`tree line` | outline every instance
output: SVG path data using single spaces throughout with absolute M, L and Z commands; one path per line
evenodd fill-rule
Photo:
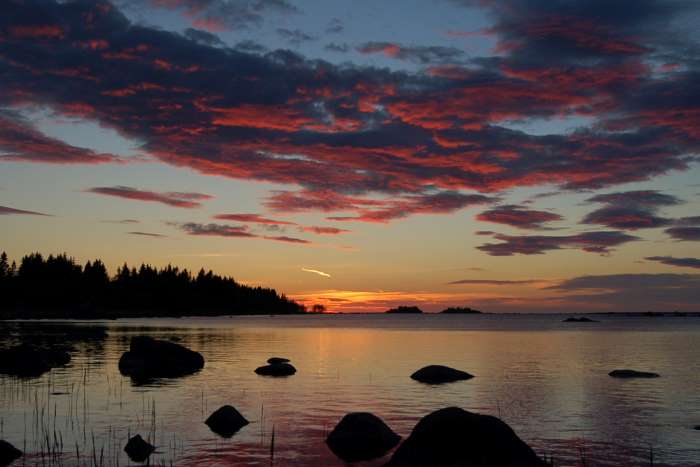
M 286 314 L 305 313 L 305 307 L 270 288 L 254 287 L 240 284 L 230 277 L 221 276 L 201 269 L 196 275 L 185 269 L 170 265 L 159 269 L 146 264 L 131 268 L 125 263 L 111 278 L 104 263 L 99 259 L 80 264 L 66 254 L 44 256 L 38 252 L 23 256 L 18 266 L 15 261 L 10 262 L 4 251 L 0 256 L 0 318 L 101 318 L 151 316 L 206 316 L 236 314 Z

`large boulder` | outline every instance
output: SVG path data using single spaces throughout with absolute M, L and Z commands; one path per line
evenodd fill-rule
M 233 407 L 229 405 L 225 405 L 218 409 L 209 416 L 205 422 L 206 425 L 214 432 L 224 437 L 228 438 L 232 436 L 243 427 L 249 424 L 249 421 L 244 417 Z
M 398 444 L 401 437 L 394 432 L 380 418 L 370 413 L 358 412 L 345 415 L 339 423 L 327 437 L 326 442 L 330 449 L 342 460 L 348 462 L 354 462 L 373 459 L 384 455 Z
M 129 439 L 124 449 L 124 450 L 132 461 L 141 463 L 146 461 L 151 454 L 155 451 L 155 447 L 149 443 L 143 440 L 141 436 L 138 434 Z
M 169 341 L 158 340 L 145 336 L 132 337 L 129 351 L 125 352 L 119 360 L 119 369 L 122 374 L 130 376 L 135 380 L 140 381 L 158 378 L 170 378 L 188 375 L 196 372 L 203 368 L 205 362 L 202 355 L 183 346 Z
M 656 373 L 639 371 L 635 370 L 627 369 L 617 369 L 610 372 L 608 376 L 619 378 L 656 378 L 661 376 Z
M 429 365 L 418 370 L 411 375 L 411 378 L 417 381 L 428 384 L 439 384 L 464 380 L 472 379 L 474 376 L 466 372 L 445 366 L 439 365 Z
M 14 461 L 19 458 L 23 455 L 22 451 L 21 451 L 16 448 L 10 443 L 0 439 L 0 466 L 5 466 L 9 465 Z
M 539 459 L 531 448 L 517 436 L 508 425 L 496 417 L 469 412 L 454 406 L 433 412 L 420 420 L 410 435 L 395 452 L 386 467 L 492 467 L 544 467 L 545 463 Z
M 290 376 L 296 373 L 296 368 L 288 363 L 276 363 L 259 367 L 254 370 L 256 374 L 264 376 L 283 377 Z
M 22 344 L 0 351 L 0 373 L 25 377 L 37 377 L 51 370 L 51 368 L 68 364 L 71 359 L 70 354 L 61 348 L 50 349 L 46 349 L 26 344 Z

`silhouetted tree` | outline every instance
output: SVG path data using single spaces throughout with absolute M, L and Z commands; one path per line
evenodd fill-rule
M 171 265 L 158 269 L 146 264 L 131 268 L 125 263 L 111 280 L 103 262 L 98 259 L 86 262 L 84 268 L 65 254 L 45 258 L 39 253 L 32 253 L 22 258 L 19 268 L 7 266 L 8 260 L 7 255 L 0 256 L 0 288 L 3 298 L 0 302 L 0 308 L 16 310 L 15 317 L 23 317 L 22 313 L 32 309 L 34 317 L 42 310 L 45 315 L 57 316 L 56 310 L 61 310 L 61 317 L 99 317 L 103 315 L 145 316 L 214 315 L 227 314 L 278 314 L 301 313 L 306 310 L 303 306 L 279 294 L 273 289 L 240 285 L 233 278 L 216 275 L 211 271 L 200 270 L 195 278 L 188 270 Z
M 312 307 L 312 313 L 323 313 L 326 311 L 326 307 L 322 304 L 314 304 Z

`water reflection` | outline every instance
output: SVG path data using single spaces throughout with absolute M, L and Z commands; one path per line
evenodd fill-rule
M 22 380 L 0 375 L 0 402 L 3 438 L 28 453 L 26 464 L 40 465 L 57 455 L 65 465 L 92 465 L 94 455 L 106 465 L 129 463 L 122 449 L 128 438 L 139 433 L 158 448 L 151 462 L 178 465 L 345 465 L 332 454 L 323 440 L 345 413 L 367 411 L 376 414 L 405 439 L 419 418 L 434 410 L 452 405 L 501 417 L 539 453 L 554 455 L 558 465 L 576 465 L 584 457 L 589 465 L 647 465 L 651 446 L 656 465 L 698 465 L 698 433 L 690 428 L 700 422 L 700 351 L 695 344 L 700 336 L 700 323 L 691 319 L 615 320 L 594 325 L 560 324 L 561 317 L 510 317 L 496 321 L 473 316 L 413 317 L 342 317 L 140 320 L 109 322 L 107 339 L 77 344 L 71 364 L 35 380 Z M 207 363 L 202 371 L 184 378 L 155 380 L 139 387 L 118 373 L 117 362 L 132 336 L 146 334 L 159 339 L 171 339 L 203 354 Z M 218 438 L 203 422 L 217 407 L 233 404 L 251 423 L 229 439 Z M 409 379 L 410 373 L 428 364 L 444 364 L 476 375 L 472 380 L 429 387 Z M 284 379 L 260 377 L 252 371 L 273 354 L 290 358 L 299 372 Z M 632 367 L 662 373 L 661 379 L 621 381 L 606 375 L 612 368 Z M 380 466 L 386 458 L 357 465 Z M 274 449 L 270 440 L 274 428 Z

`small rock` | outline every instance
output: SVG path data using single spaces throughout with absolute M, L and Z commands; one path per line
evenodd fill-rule
M 132 461 L 137 462 L 145 462 L 151 454 L 155 451 L 155 447 L 149 443 L 143 440 L 141 436 L 138 434 L 129 439 L 124 449 L 124 450 Z
M 394 432 L 378 417 L 370 413 L 363 413 L 359 412 L 346 414 L 339 423 L 327 437 L 326 442 L 330 449 L 341 459 L 347 462 L 354 462 L 373 459 L 384 455 L 398 444 L 401 437 Z
M 259 367 L 260 368 L 255 369 L 255 373 L 259 375 L 266 376 L 272 376 L 279 377 L 290 376 L 296 373 L 296 368 L 288 363 L 279 363 L 275 364 L 271 364 Z
M 232 436 L 243 427 L 250 423 L 233 407 L 229 405 L 225 405 L 218 409 L 209 416 L 205 422 L 206 425 L 214 432 L 224 437 L 228 438 Z
M 472 379 L 474 376 L 463 371 L 440 365 L 429 365 L 414 372 L 411 376 L 411 378 L 417 381 L 428 384 L 439 384 L 464 380 Z
M 15 460 L 21 457 L 23 453 L 8 442 L 0 439 L 0 465 L 5 466 L 9 465 Z
M 582 317 L 578 318 L 574 317 L 570 317 L 565 319 L 561 322 L 572 323 L 570 322 L 577 323 L 596 323 L 599 321 L 591 319 L 587 317 Z
M 656 373 L 639 371 L 635 370 L 627 369 L 618 369 L 610 372 L 608 376 L 619 378 L 656 378 L 661 376 Z
M 501 467 L 542 467 L 546 465 L 526 443 L 522 441 L 508 425 L 496 417 L 469 412 L 454 406 L 433 412 L 420 420 L 410 435 L 397 449 L 385 467 L 449 467 L 456 466 Z
M 697 425 L 692 429 L 700 431 L 700 425 Z
M 291 361 L 289 359 L 280 357 L 272 357 L 267 360 L 268 365 L 269 364 L 273 364 L 288 363 Z

